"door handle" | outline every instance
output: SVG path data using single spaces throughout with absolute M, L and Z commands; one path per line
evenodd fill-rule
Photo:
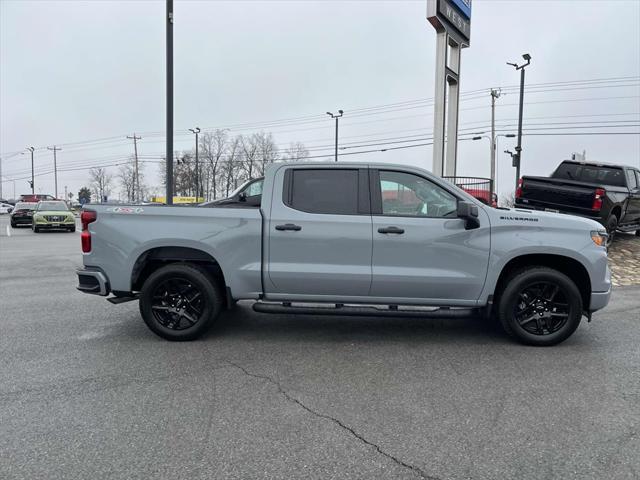
M 286 223 L 288 224 L 279 225 L 275 225 L 275 229 L 279 231 L 289 231 L 287 230 L 294 231 L 299 231 L 303 228 L 301 226 L 290 223 Z
M 384 227 L 378 228 L 378 232 L 380 233 L 387 234 L 391 233 L 394 234 L 402 234 L 404 233 L 404 229 L 394 226 L 390 226 L 388 227 Z

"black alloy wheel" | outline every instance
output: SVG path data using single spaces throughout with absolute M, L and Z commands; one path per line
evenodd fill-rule
M 498 295 L 498 316 L 505 332 L 523 344 L 539 346 L 549 346 L 558 344 L 572 335 L 579 325 L 583 314 L 582 295 L 573 280 L 563 273 L 550 267 L 540 266 L 530 266 L 515 272 L 502 283 L 503 289 Z
M 183 341 L 196 339 L 208 329 L 222 311 L 224 302 L 223 289 L 218 285 L 218 281 L 209 274 L 205 268 L 195 264 L 173 263 L 160 268 L 151 274 L 145 281 L 141 291 L 139 308 L 143 319 L 149 328 L 160 337 L 173 341 Z
M 613 242 L 616 232 L 618 225 L 618 220 L 615 215 L 611 215 L 608 219 L 606 225 L 606 231 L 608 235 L 605 245 L 607 249 L 610 247 Z
M 570 308 L 566 298 L 567 294 L 562 290 L 558 284 L 551 282 L 538 282 L 525 287 L 519 294 L 519 300 L 514 307 L 513 313 L 518 324 L 526 331 L 534 335 L 548 335 L 558 331 L 567 323 L 570 312 Z
M 151 307 L 154 317 L 159 324 L 171 330 L 183 330 L 192 327 L 201 320 L 204 311 L 203 302 L 203 294 L 200 289 L 187 279 L 179 278 L 171 278 L 157 285 L 153 293 L 152 303 Z

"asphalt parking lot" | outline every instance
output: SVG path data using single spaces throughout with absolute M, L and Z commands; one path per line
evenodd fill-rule
M 74 269 L 81 261 L 79 233 L 33 233 L 27 228 L 7 232 L 7 216 L 0 218 L 0 475 L 3 479 L 172 478 L 302 478 L 551 479 L 638 479 L 640 472 L 640 286 L 617 287 L 609 307 L 581 326 L 567 342 L 552 348 L 523 347 L 508 340 L 497 328 L 479 319 L 443 320 L 274 316 L 255 314 L 246 304 L 226 314 L 204 340 L 188 343 L 169 343 L 154 336 L 140 319 L 136 302 L 113 306 L 101 298 L 77 293 Z

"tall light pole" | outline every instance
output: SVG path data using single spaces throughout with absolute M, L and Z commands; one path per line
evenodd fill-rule
M 165 201 L 167 205 L 173 205 L 173 0 L 166 0 L 166 97 L 166 195 Z
M 35 149 L 33 146 L 27 147 L 31 154 L 31 185 L 32 195 L 35 194 L 34 177 L 34 164 L 33 153 Z
M 339 111 L 338 109 L 338 114 L 334 114 L 331 112 L 326 112 L 327 114 L 328 115 L 335 119 L 335 162 L 339 161 L 338 160 L 338 138 L 339 118 L 343 116 L 344 111 L 340 109 Z
M 60 150 L 61 150 L 61 148 L 54 145 L 53 147 L 47 147 L 47 149 L 53 151 L 54 161 L 54 173 L 55 193 L 55 197 L 57 200 L 58 196 L 58 192 L 57 171 L 57 163 L 56 152 Z
M 491 185 L 492 191 L 491 193 L 495 193 L 496 177 L 496 146 L 495 123 L 495 105 L 496 99 L 500 97 L 501 93 L 499 89 L 498 90 L 492 89 L 491 92 L 491 130 L 490 149 L 491 147 L 490 156 L 490 175 L 492 186 Z
M 516 70 L 520 70 L 521 73 L 520 78 L 520 90 L 519 109 L 518 132 L 517 146 L 515 148 L 516 151 L 513 158 L 514 165 L 516 168 L 516 176 L 515 183 L 517 187 L 520 176 L 521 156 L 522 147 L 521 142 L 522 132 L 523 110 L 524 85 L 525 79 L 525 69 L 530 63 L 532 57 L 528 54 L 523 54 L 522 56 L 526 63 L 519 66 L 515 63 L 511 63 L 507 62 L 507 64 L 513 66 Z
M 195 134 L 195 172 L 196 194 L 196 203 L 198 203 L 199 193 L 199 153 L 198 155 L 199 148 L 198 135 L 201 131 L 199 127 L 195 127 L 194 129 L 188 129 Z

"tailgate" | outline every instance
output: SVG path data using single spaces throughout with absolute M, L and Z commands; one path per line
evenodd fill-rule
M 532 204 L 545 205 L 554 208 L 561 208 L 564 206 L 590 210 L 593 203 L 595 192 L 595 187 L 577 185 L 569 181 L 565 181 L 546 178 L 530 178 L 524 177 L 522 185 L 521 201 Z

